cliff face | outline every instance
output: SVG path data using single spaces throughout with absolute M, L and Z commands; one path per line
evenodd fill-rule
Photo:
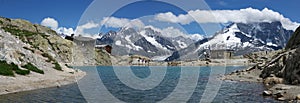
M 288 49 L 293 49 L 299 47 L 300 43 L 300 27 L 298 27 L 288 42 L 285 48 Z
M 13 19 L 4 18 L 0 18 L 0 28 L 7 32 L 11 33 L 11 35 L 15 36 L 23 42 L 26 43 L 30 44 L 32 49 L 35 49 L 48 54 L 54 58 L 58 61 L 63 62 L 70 62 L 71 60 L 71 52 L 73 45 L 73 43 L 58 36 L 56 32 L 46 27 L 39 25 L 30 23 L 30 22 L 23 20 L 19 19 L 11 20 Z
M 261 77 L 266 80 L 268 80 L 267 78 L 276 76 L 274 77 L 282 78 L 284 83 L 289 84 L 293 84 L 295 85 L 300 84 L 300 27 L 299 27 L 292 36 L 287 45 L 286 46 L 286 50 L 283 50 L 275 55 L 272 56 L 274 57 L 270 60 L 264 63 L 260 66 L 258 67 L 261 68 L 263 70 L 260 76 Z
M 103 51 L 95 50 L 93 41 L 90 46 L 79 44 L 83 42 L 78 40 L 78 42 L 67 40 L 61 37 L 54 31 L 49 28 L 37 24 L 33 24 L 25 20 L 17 19 L 12 19 L 0 17 L 0 60 L 15 64 L 22 69 L 25 69 L 21 66 L 27 65 L 25 64 L 31 63 L 38 68 L 42 70 L 47 71 L 50 69 L 55 69 L 61 71 L 67 67 L 63 64 L 68 64 L 72 65 L 76 64 L 77 66 L 92 65 L 111 65 L 110 60 L 110 55 Z M 89 51 L 84 51 L 88 46 Z

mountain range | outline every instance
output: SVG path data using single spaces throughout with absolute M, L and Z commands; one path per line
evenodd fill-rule
M 172 37 L 168 37 L 162 34 L 162 32 L 154 27 L 149 26 L 139 30 L 137 30 L 133 28 L 122 28 L 118 31 L 110 31 L 102 36 L 102 37 L 98 39 L 96 44 L 107 44 L 112 45 L 113 49 L 112 54 L 117 55 L 126 55 L 135 54 L 147 56 L 153 58 L 157 58 L 163 56 L 165 57 L 170 55 L 174 52 L 178 50 L 183 49 L 187 47 L 194 42 L 204 37 L 196 34 L 194 35 L 181 35 Z
M 227 49 L 234 50 L 234 55 L 241 55 L 257 51 L 269 51 L 281 49 L 284 47 L 291 36 L 293 32 L 292 30 L 286 30 L 278 20 L 274 22 L 268 22 L 246 23 L 232 23 L 226 26 L 221 30 L 217 32 L 211 37 L 204 37 L 197 34 L 183 36 L 185 35 L 176 36 L 172 37 L 163 35 L 163 32 L 151 26 L 147 26 L 143 29 L 137 30 L 133 28 L 122 28 L 118 31 L 110 31 L 103 35 L 101 35 L 102 37 L 98 39 L 96 44 L 108 44 L 113 46 L 113 55 L 126 55 L 135 54 L 142 55 L 150 57 L 155 60 L 162 60 L 169 61 L 178 60 L 197 59 L 201 58 L 203 52 L 207 49 Z

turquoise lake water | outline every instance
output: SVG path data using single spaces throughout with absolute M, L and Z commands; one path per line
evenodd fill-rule
M 241 82 L 225 81 L 221 81 L 217 78 L 222 75 L 241 69 L 247 68 L 243 66 L 231 66 L 223 67 L 219 66 L 211 67 L 145 67 L 141 66 L 125 67 L 97 66 L 99 67 L 76 67 L 87 72 L 87 76 L 85 77 L 77 83 L 72 84 L 60 87 L 61 88 L 49 88 L 23 92 L 3 95 L 0 96 L 0 103 L 15 102 L 27 102 L 31 103 L 36 102 L 58 102 L 71 103 L 98 102 L 102 103 L 117 102 L 140 103 L 166 102 L 170 103 L 187 102 L 191 103 L 206 102 L 216 102 L 214 103 L 226 102 L 230 103 L 235 102 L 260 103 L 261 102 L 278 102 L 270 98 L 264 98 L 261 94 L 264 89 L 263 85 L 259 83 Z

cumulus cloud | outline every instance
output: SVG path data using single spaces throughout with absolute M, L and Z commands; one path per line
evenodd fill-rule
M 121 27 L 130 27 L 137 28 L 139 29 L 144 27 L 144 23 L 140 20 L 138 19 L 134 19 L 132 20 L 124 18 L 108 17 L 103 17 L 105 18 L 101 21 L 101 25 L 105 26 L 106 27 L 120 28 Z
M 193 40 L 197 41 L 204 38 L 202 35 L 198 34 L 190 34 L 182 32 L 180 29 L 176 28 L 171 26 L 172 27 L 167 27 L 162 29 L 154 27 L 150 25 L 144 27 L 146 28 L 150 28 L 155 31 L 160 32 L 163 36 L 173 38 L 180 37 L 180 36 L 182 37 L 189 38 Z
M 86 30 L 91 29 L 99 28 L 101 26 L 115 28 L 128 27 L 140 29 L 144 27 L 145 26 L 143 22 L 142 21 L 138 19 L 134 19 L 132 20 L 124 18 L 108 17 L 104 17 L 100 22 L 96 22 L 92 21 L 88 22 L 85 24 L 78 26 L 77 27 L 75 33 L 76 34 L 85 35 L 83 36 L 95 37 L 92 35 L 97 35 L 95 34 L 91 34 L 86 32 Z
M 44 18 L 41 23 L 41 25 L 49 27 L 54 30 L 58 28 L 58 23 L 54 18 L 46 17 L 48 18 Z
M 73 28 L 59 27 L 59 25 L 58 21 L 53 18 L 52 18 L 49 17 L 45 18 L 42 20 L 41 25 L 48 27 L 49 27 L 53 30 L 60 34 L 70 35 L 74 33 L 74 32 Z
M 95 22 L 88 22 L 88 23 L 78 26 L 77 27 L 75 33 L 75 34 L 86 35 L 91 35 L 91 34 L 84 32 L 84 30 L 96 28 L 100 26 L 100 24 Z
M 295 30 L 299 25 L 299 23 L 293 22 L 289 19 L 284 17 L 284 16 L 279 13 L 274 11 L 267 8 L 261 10 L 250 8 L 245 8 L 247 9 L 233 10 L 192 10 L 187 12 L 189 13 L 185 14 L 180 14 L 177 16 L 170 12 L 162 13 L 160 13 L 155 16 L 155 20 L 156 20 L 173 23 L 179 23 L 184 25 L 188 24 L 192 22 L 205 23 L 225 23 L 232 22 L 242 23 L 263 22 L 281 21 L 283 27 L 289 30 Z
M 59 27 L 56 31 L 57 33 L 62 34 L 68 35 L 71 36 L 69 35 L 74 34 L 74 32 L 73 28 Z

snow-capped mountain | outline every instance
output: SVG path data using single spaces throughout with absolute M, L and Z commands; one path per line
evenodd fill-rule
M 175 51 L 185 48 L 192 43 L 196 41 L 190 38 L 190 36 L 194 36 L 196 35 L 184 36 L 165 36 L 160 29 L 155 28 L 153 27 L 147 26 L 143 29 L 139 30 L 132 28 L 125 27 L 116 32 L 115 31 L 111 31 L 103 35 L 102 36 L 102 37 L 97 40 L 97 44 L 109 44 L 113 46 L 113 49 L 112 54 L 119 55 L 123 55 L 136 54 L 150 57 L 154 57 L 170 55 Z M 199 39 L 203 37 L 199 36 L 198 36 Z
M 213 37 L 209 38 L 203 39 L 191 45 L 184 49 L 174 52 L 171 56 L 166 59 L 166 61 L 178 60 L 191 59 L 196 59 L 200 58 L 203 53 L 205 49 L 228 49 L 233 50 L 235 51 L 235 55 L 241 55 L 252 52 L 258 51 L 273 50 L 277 50 L 283 48 L 286 44 L 293 32 L 294 31 L 284 29 L 281 23 L 279 22 L 261 22 L 259 23 L 233 23 L 226 27 L 222 30 L 221 31 L 216 33 Z M 194 57 L 199 57 L 197 58 Z

